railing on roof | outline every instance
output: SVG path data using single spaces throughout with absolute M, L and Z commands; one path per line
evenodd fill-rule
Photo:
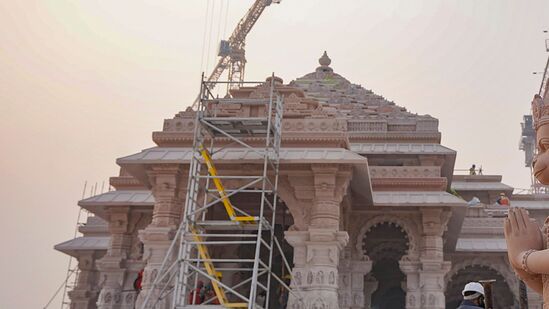
M 483 175 L 484 170 L 482 169 L 482 165 L 480 168 L 470 169 L 454 169 L 454 175 Z M 470 172 L 474 171 L 474 174 Z

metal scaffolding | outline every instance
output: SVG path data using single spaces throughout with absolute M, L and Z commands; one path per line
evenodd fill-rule
M 184 215 L 180 226 L 148 295 L 140 308 L 157 308 L 157 304 L 170 303 L 170 308 L 188 308 L 207 305 L 216 305 L 228 308 L 268 308 L 272 283 L 274 279 L 285 289 L 291 292 L 287 282 L 273 271 L 273 251 L 279 251 L 288 275 L 292 272 L 275 233 L 277 210 L 277 188 L 279 168 L 283 98 L 275 92 L 274 75 L 266 82 L 243 82 L 244 86 L 258 85 L 268 90 L 268 97 L 256 99 L 227 97 L 218 99 L 211 92 L 209 82 L 203 79 L 194 135 L 193 152 L 189 168 L 189 176 Z M 225 169 L 220 172 L 214 163 L 220 156 L 234 148 L 245 151 L 254 163 L 254 168 L 244 171 L 240 169 Z M 227 104 L 240 104 L 244 110 L 253 110 L 252 116 L 230 116 L 222 111 Z M 237 252 L 248 252 L 250 256 L 226 256 L 219 250 L 224 247 L 238 248 Z M 203 294 L 207 286 L 211 292 L 210 297 L 198 297 L 197 293 Z M 237 273 L 239 277 L 236 283 L 229 277 Z M 239 201 L 247 205 L 238 205 Z M 175 260 L 169 258 L 176 255 Z M 232 163 L 238 165 L 239 161 Z

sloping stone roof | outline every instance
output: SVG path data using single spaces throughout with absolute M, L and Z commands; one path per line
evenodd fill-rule
M 64 242 L 56 245 L 53 247 L 57 250 L 72 256 L 78 256 L 78 251 L 93 250 L 107 250 L 110 242 L 110 237 L 106 236 L 104 237 L 78 237 Z
M 360 164 L 367 164 L 367 159 L 351 151 L 341 148 L 282 148 L 280 151 L 280 163 L 337 163 Z M 192 157 L 193 148 L 177 147 L 155 147 L 146 149 L 139 153 L 124 157 L 117 160 L 118 165 L 146 163 L 182 163 L 189 162 Z M 252 149 L 244 148 L 226 148 L 213 154 L 213 159 L 218 163 L 227 163 L 260 162 L 261 158 L 258 152 Z
M 351 143 L 351 150 L 360 154 L 425 154 L 456 155 L 455 151 L 439 144 L 431 143 Z
M 438 126 L 438 120 L 428 115 L 420 115 L 409 112 L 404 107 L 399 106 L 380 95 L 376 94 L 371 90 L 366 89 L 360 85 L 352 83 L 344 77 L 337 73 L 330 67 L 331 61 L 325 52 L 323 56 L 319 59 L 320 66 L 314 71 L 296 79 L 288 85 L 295 86 L 303 90 L 307 97 L 313 98 L 325 104 L 325 109 L 333 109 L 350 119 L 361 119 L 378 120 L 397 119 L 401 123 L 414 123 L 419 120 L 425 120 L 433 122 Z
M 151 192 L 147 190 L 118 190 L 116 191 L 111 191 L 82 200 L 78 204 L 81 206 L 101 206 L 106 205 L 110 206 L 115 205 L 154 205 L 154 198 Z

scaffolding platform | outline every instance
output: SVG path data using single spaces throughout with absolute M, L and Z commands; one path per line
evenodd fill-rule
M 244 137 L 257 137 L 264 136 L 267 132 L 270 126 L 269 119 L 262 117 L 236 118 L 226 117 L 204 117 L 201 122 L 205 123 L 209 130 L 211 135 L 215 137 L 227 137 L 228 135 L 241 138 Z M 274 130 L 269 133 L 273 134 Z

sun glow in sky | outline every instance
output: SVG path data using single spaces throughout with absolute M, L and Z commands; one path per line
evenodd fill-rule
M 71 238 L 84 181 L 100 184 L 119 172 L 114 159 L 152 146 L 151 132 L 162 128 L 162 121 L 188 106 L 196 96 L 202 70 L 211 71 L 219 38 L 229 33 L 253 0 L 116 0 L 112 1 L 24 0 L 0 0 L 0 176 L 1 213 L 0 220 L 0 275 L 0 308 L 41 308 L 64 278 L 68 257 L 53 250 L 53 245 Z M 531 72 L 543 70 L 547 57 L 542 30 L 549 28 L 549 2 L 541 0 L 522 1 L 434 0 L 283 0 L 281 4 L 268 7 L 247 40 L 247 79 L 260 80 L 274 72 L 287 82 L 314 70 L 321 52 L 327 50 L 336 72 L 414 112 L 439 118 L 442 143 L 458 152 L 456 168 L 467 168 L 472 164 L 482 165 L 486 174 L 502 174 L 504 183 L 521 188 L 529 187 L 530 175 L 518 146 L 522 115 L 528 113 L 530 101 L 539 88 L 540 76 Z M 207 2 L 215 3 L 213 23 L 205 22 Z M 229 2 L 227 26 L 221 21 Z M 204 25 L 212 28 L 204 37 Z

